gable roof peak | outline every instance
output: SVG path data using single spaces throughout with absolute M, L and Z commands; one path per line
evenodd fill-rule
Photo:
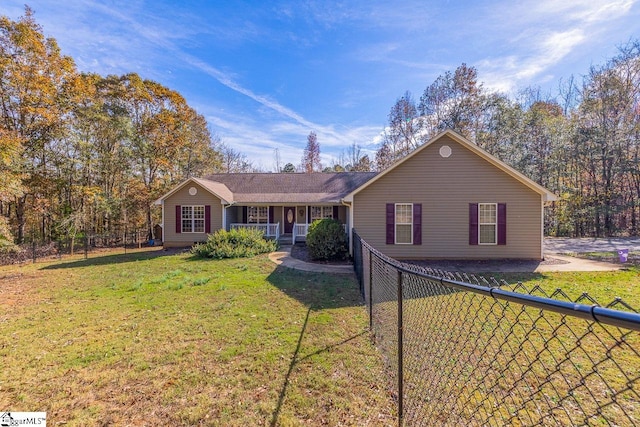
M 394 163 L 376 176 L 354 190 L 345 197 L 345 201 L 352 201 L 354 195 L 375 182 L 413 157 L 444 137 L 448 137 L 459 144 L 468 149 L 491 164 L 509 175 L 542 196 L 544 201 L 553 201 L 557 199 L 556 195 L 497 158 L 481 148 L 477 144 L 472 142 L 457 132 L 451 129 L 445 129 L 420 146 L 415 149 L 404 157 Z

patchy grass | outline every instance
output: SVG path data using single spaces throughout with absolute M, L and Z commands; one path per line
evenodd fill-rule
M 575 256 L 581 258 L 589 259 L 598 261 L 602 261 L 614 263 L 620 263 L 619 256 L 616 251 L 608 251 L 604 252 L 597 252 L 575 253 L 569 255 Z M 631 267 L 640 267 L 640 251 L 629 251 L 628 256 L 628 260 L 624 265 Z
M 436 281 L 431 282 L 406 275 L 404 281 L 408 285 L 403 303 L 405 414 L 407 426 L 428 419 L 439 425 L 635 425 L 640 421 L 640 333 L 631 331 L 500 300 L 468 292 L 453 292 Z M 521 280 L 528 289 L 540 286 L 533 295 L 550 294 L 561 287 L 569 300 L 578 300 L 585 291 L 605 306 L 618 295 L 637 310 L 640 300 L 637 291 L 640 281 L 639 269 L 631 268 L 625 271 L 594 273 L 501 274 L 494 277 L 513 283 Z M 397 306 L 394 294 L 378 294 L 374 312 L 374 328 L 384 354 L 392 361 L 396 359 L 395 322 Z M 593 302 L 583 297 L 582 303 L 589 305 Z M 630 309 L 617 304 L 616 309 Z M 522 287 L 517 291 L 528 293 Z
M 353 279 L 277 268 L 263 256 L 239 260 L 199 260 L 187 254 L 168 255 L 155 250 L 126 255 L 107 255 L 92 258 L 0 267 L 0 359 L 3 365 L 0 380 L 0 408 L 15 411 L 46 411 L 52 425 L 276 425 L 394 425 L 395 409 L 385 378 L 381 358 L 369 339 L 366 314 Z
M 483 274 L 487 277 L 493 277 L 511 284 L 522 283 L 527 289 L 531 289 L 536 285 L 540 287 L 543 292 L 550 295 L 560 288 L 569 298 L 565 298 L 561 295 L 556 295 L 557 299 L 569 299 L 574 302 L 586 292 L 602 306 L 606 306 L 616 298 L 620 298 L 634 309 L 640 311 L 640 271 L 639 267 L 630 266 L 624 270 L 604 272 L 557 272 L 535 273 L 509 273 Z M 590 301 L 584 299 L 583 304 L 592 305 Z

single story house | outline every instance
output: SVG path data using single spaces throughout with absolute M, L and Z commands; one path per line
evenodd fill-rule
M 206 235 L 216 230 L 240 227 L 259 227 L 268 236 L 289 242 L 303 240 L 311 223 L 320 218 L 334 218 L 343 223 L 348 234 L 355 229 L 364 240 L 388 256 L 404 259 L 493 259 L 498 258 L 543 259 L 544 203 L 555 200 L 555 195 L 453 131 L 446 130 L 382 172 L 213 174 L 203 178 L 191 178 L 178 185 L 155 202 L 162 206 L 163 242 L 164 246 L 186 246 L 206 240 Z

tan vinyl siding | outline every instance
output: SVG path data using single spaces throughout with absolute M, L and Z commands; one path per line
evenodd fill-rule
M 273 210 L 274 217 L 270 219 L 270 223 L 279 223 L 280 229 L 280 233 L 284 233 L 283 229 L 284 225 L 283 220 L 283 207 L 281 206 L 275 206 L 274 205 Z
M 541 195 L 532 190 L 448 137 L 444 136 L 355 195 L 353 203 L 354 229 L 369 243 L 391 257 L 402 259 L 428 258 L 469 259 L 510 258 L 541 259 Z M 469 245 L 469 203 L 507 203 L 507 245 Z M 385 208 L 387 203 L 422 203 L 422 245 L 386 245 L 386 213 Z M 448 145 L 452 150 L 451 156 L 444 159 L 438 152 L 443 145 Z
M 300 205 L 296 206 L 296 223 L 299 224 L 305 224 L 306 222 L 307 210 L 308 210 L 307 206 L 303 206 Z
M 191 246 L 195 242 L 206 241 L 206 233 L 176 233 L 176 214 L 175 209 L 176 205 L 211 205 L 211 232 L 214 232 L 222 227 L 222 208 L 221 200 L 196 183 L 189 183 L 164 201 L 164 240 L 163 245 L 166 247 L 178 247 Z M 189 188 L 194 187 L 197 189 L 197 194 L 193 196 L 189 194 Z

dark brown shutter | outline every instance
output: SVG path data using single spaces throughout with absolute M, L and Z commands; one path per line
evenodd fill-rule
M 307 223 L 310 224 L 311 224 L 311 206 L 308 206 L 307 209 Z
M 333 219 L 338 220 L 339 218 L 339 207 L 337 206 L 333 206 Z
M 248 219 L 247 206 L 243 206 L 242 209 L 242 216 L 243 214 L 242 223 L 246 224 L 247 222 L 248 224 Z
M 274 206 L 269 206 L 268 211 L 268 223 L 274 223 Z
M 421 245 L 422 243 L 422 204 L 413 204 L 413 245 Z
M 506 234 L 507 230 L 506 208 L 506 204 L 500 202 L 497 207 L 498 237 L 497 245 L 506 245 L 507 238 Z
M 478 209 L 478 203 L 469 203 L 469 245 L 478 245 L 478 220 L 479 222 L 478 214 L 479 216 Z
M 211 206 L 209 205 L 205 205 L 205 233 L 209 234 L 210 232 L 211 234 Z
M 175 232 L 179 234 L 180 232 L 181 234 L 181 205 L 176 205 L 175 210 Z
M 387 203 L 386 206 L 386 244 L 395 244 L 395 205 L 392 203 Z

